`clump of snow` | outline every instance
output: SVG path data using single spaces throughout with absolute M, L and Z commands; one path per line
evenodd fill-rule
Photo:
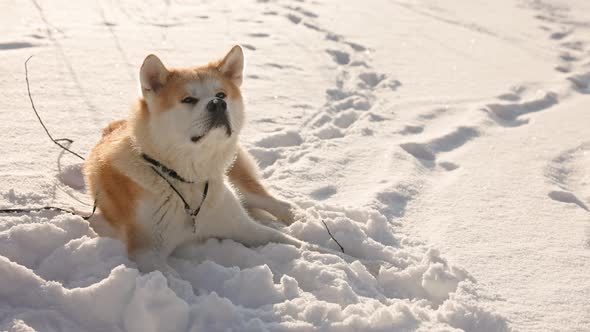
M 255 143 L 257 146 L 265 148 L 281 147 L 288 146 L 293 146 L 301 144 L 302 140 L 300 136 L 297 132 L 293 131 L 287 131 L 287 132 L 276 134 L 266 137 Z
M 349 255 L 362 259 L 349 264 L 338 256 L 318 253 L 278 244 L 271 244 L 258 248 L 248 248 L 230 240 L 220 241 L 212 239 L 202 244 L 186 244 L 169 261 L 183 279 L 167 278 L 157 271 L 142 276 L 127 258 L 124 246 L 118 240 L 97 236 L 86 221 L 77 216 L 59 215 L 47 219 L 49 212 L 8 218 L 19 223 L 1 232 L 0 261 L 0 295 L 3 299 L 1 327 L 12 328 L 24 324 L 38 330 L 98 330 L 115 325 L 126 331 L 184 331 L 196 328 L 209 331 L 301 328 L 382 330 L 392 328 L 417 328 L 421 326 L 453 326 L 450 316 L 471 314 L 475 317 L 481 313 L 470 310 L 469 305 L 449 298 L 461 282 L 471 283 L 472 279 L 465 271 L 449 265 L 435 250 L 400 247 L 401 236 L 393 233 L 385 218 L 376 211 L 354 210 L 324 206 L 305 208 L 304 219 L 290 226 L 286 231 L 309 242 L 334 248 L 335 244 L 319 220 L 324 220 Z M 365 261 L 382 266 L 376 277 L 368 270 Z M 479 324 L 474 321 L 460 324 Z

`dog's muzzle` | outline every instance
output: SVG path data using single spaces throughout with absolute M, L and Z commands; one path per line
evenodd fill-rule
M 211 118 L 211 122 L 210 129 L 221 127 L 226 127 L 226 134 L 231 137 L 232 131 L 227 112 L 227 103 L 223 99 L 219 98 L 214 98 L 206 105 L 206 109 L 210 114 Z

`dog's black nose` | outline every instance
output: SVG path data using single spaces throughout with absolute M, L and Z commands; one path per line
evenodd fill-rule
M 206 107 L 208 111 L 213 112 L 221 112 L 226 111 L 227 107 L 227 106 L 226 102 L 222 99 L 218 98 L 214 98 L 208 103 Z

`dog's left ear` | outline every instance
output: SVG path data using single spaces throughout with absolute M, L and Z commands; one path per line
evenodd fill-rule
M 168 78 L 169 72 L 161 61 L 156 55 L 150 54 L 145 59 L 141 67 L 140 72 L 140 81 L 143 94 L 145 98 L 147 93 L 156 93 L 165 85 Z
M 219 63 L 217 67 L 220 72 L 225 76 L 231 80 L 235 85 L 239 87 L 241 85 L 243 77 L 244 57 L 242 49 L 239 45 L 235 45 L 225 56 Z

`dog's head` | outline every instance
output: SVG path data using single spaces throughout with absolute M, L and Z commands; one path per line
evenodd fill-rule
M 244 107 L 240 87 L 242 82 L 244 62 L 241 46 L 234 46 L 222 59 L 199 67 L 183 69 L 167 69 L 157 56 L 151 55 L 146 57 L 140 71 L 141 90 L 147 110 L 143 116 L 143 136 L 148 135 L 151 144 L 161 153 L 169 152 L 178 155 L 201 155 L 208 158 L 220 158 L 219 154 L 227 154 L 234 149 L 244 121 Z

